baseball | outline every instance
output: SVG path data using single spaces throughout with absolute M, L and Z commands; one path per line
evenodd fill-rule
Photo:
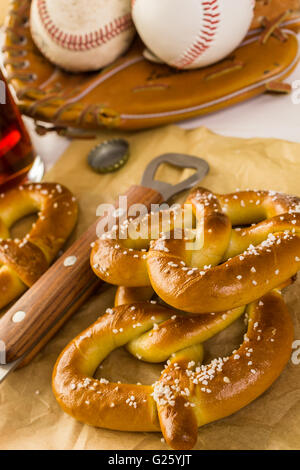
M 31 7 L 30 24 L 32 37 L 39 50 L 53 63 L 68 71 L 79 72 L 96 70 L 110 64 L 127 50 L 135 34 L 135 30 L 132 21 L 130 0 L 33 0 Z
M 132 0 L 132 16 L 137 30 L 148 49 L 162 61 L 174 67 L 181 69 L 189 69 L 202 67 L 210 65 L 222 59 L 232 52 L 242 41 L 250 27 L 253 17 L 255 4 L 254 0 Z M 148 53 L 148 57 L 152 55 Z

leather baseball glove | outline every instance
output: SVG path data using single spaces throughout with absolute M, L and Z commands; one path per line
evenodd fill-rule
M 289 27 L 295 30 L 295 31 L 299 31 L 300 27 L 300 0 L 256 0 L 255 15 L 252 25 L 252 29 L 258 28 L 262 26 L 262 23 L 265 17 L 270 21 L 271 21 L 289 11 L 289 17 L 283 25 L 285 27 Z
M 263 21 L 266 29 L 251 32 L 240 47 L 224 60 L 212 66 L 197 70 L 189 71 L 176 70 L 164 65 L 148 62 L 142 55 L 144 47 L 138 38 L 128 53 L 110 66 L 96 73 L 70 74 L 55 67 L 42 56 L 31 39 L 29 26 L 30 0 L 14 0 L 7 19 L 4 50 L 7 78 L 14 89 L 22 112 L 34 118 L 38 124 L 36 129 L 41 133 L 52 129 L 65 136 L 68 129 L 95 130 L 104 127 L 134 130 L 161 125 L 204 114 L 224 108 L 269 90 L 287 92 L 290 88 L 280 83 L 293 71 L 298 59 L 298 43 L 296 35 L 291 29 L 281 31 L 278 27 L 284 19 L 291 28 L 298 24 L 299 16 L 294 15 L 291 21 L 287 20 L 286 15 L 273 18 L 274 14 L 300 3 L 298 0 L 257 2 L 257 18 L 252 27 L 255 27 Z M 260 18 L 265 14 L 271 13 L 271 21 Z M 42 126 L 41 122 L 52 123 L 52 128 Z

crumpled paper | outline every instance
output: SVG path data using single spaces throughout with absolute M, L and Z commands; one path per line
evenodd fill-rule
M 205 158 L 210 165 L 210 172 L 202 184 L 215 192 L 228 192 L 237 189 L 253 188 L 274 190 L 300 195 L 300 144 L 271 139 L 250 139 L 230 138 L 217 135 L 204 128 L 188 131 L 173 126 L 145 132 L 126 135 L 131 144 L 131 157 L 125 167 L 117 173 L 102 176 L 92 172 L 86 162 L 87 152 L 98 142 L 94 141 L 74 141 L 45 179 L 67 185 L 79 198 L 80 210 L 78 226 L 72 237 L 72 241 L 94 221 L 97 206 L 103 202 L 113 202 L 119 193 L 125 192 L 130 184 L 138 184 L 147 163 L 153 158 L 166 152 L 183 152 Z M 0 449 L 101 449 L 114 450 L 167 449 L 159 433 L 130 433 L 96 429 L 80 423 L 64 413 L 55 401 L 51 388 L 51 376 L 54 364 L 58 355 L 71 339 L 96 320 L 113 302 L 115 288 L 108 287 L 91 298 L 38 355 L 30 365 L 11 374 L 0 387 Z M 300 367 L 297 363 L 300 357 L 295 350 L 293 358 L 277 381 L 264 395 L 248 406 L 232 416 L 200 428 L 196 449 L 300 449 Z M 127 351 L 119 349 L 104 361 L 101 377 L 132 383 L 139 381 L 150 384 L 157 379 L 162 366 L 143 363 L 131 357 Z M 227 355 L 240 344 L 246 327 L 241 318 L 229 328 L 205 344 L 206 362 L 214 357 Z M 286 290 L 285 297 L 291 311 L 295 327 L 295 339 L 300 339 L 300 281 Z M 166 166 L 159 171 L 159 178 L 176 183 L 189 175 L 190 170 L 179 170 Z M 105 132 L 98 137 L 99 142 L 114 136 L 123 136 L 119 133 Z

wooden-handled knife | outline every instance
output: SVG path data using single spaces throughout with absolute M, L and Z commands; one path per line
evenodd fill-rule
M 99 218 L 47 271 L 8 311 L 0 320 L 0 383 L 14 369 L 28 363 L 54 335 L 60 328 L 92 294 L 102 281 L 97 278 L 90 267 L 90 257 L 91 245 L 97 237 L 96 232 Z M 202 180 L 209 171 L 208 163 L 199 158 L 181 154 L 165 154 L 153 160 L 146 169 L 140 186 L 133 186 L 126 192 L 128 208 L 135 203 L 144 204 L 149 211 L 151 204 L 159 204 L 184 190 L 191 188 Z M 165 183 L 154 179 L 158 168 L 164 162 L 178 167 L 195 169 L 195 173 L 184 181 L 176 185 Z M 72 263 L 65 262 L 72 259 Z

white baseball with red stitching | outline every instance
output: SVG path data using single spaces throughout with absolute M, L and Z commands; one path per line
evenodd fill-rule
M 254 12 L 254 0 L 132 0 L 132 14 L 135 25 L 142 39 L 151 52 L 164 62 L 174 67 L 182 69 L 203 67 L 214 63 L 222 59 L 232 52 L 241 42 L 245 36 L 251 24 Z
M 34 42 L 44 55 L 53 63 L 67 70 L 76 72 L 96 70 L 111 63 L 127 50 L 135 34 L 135 29 L 132 21 L 130 0 L 32 0 L 30 23 L 31 31 Z

